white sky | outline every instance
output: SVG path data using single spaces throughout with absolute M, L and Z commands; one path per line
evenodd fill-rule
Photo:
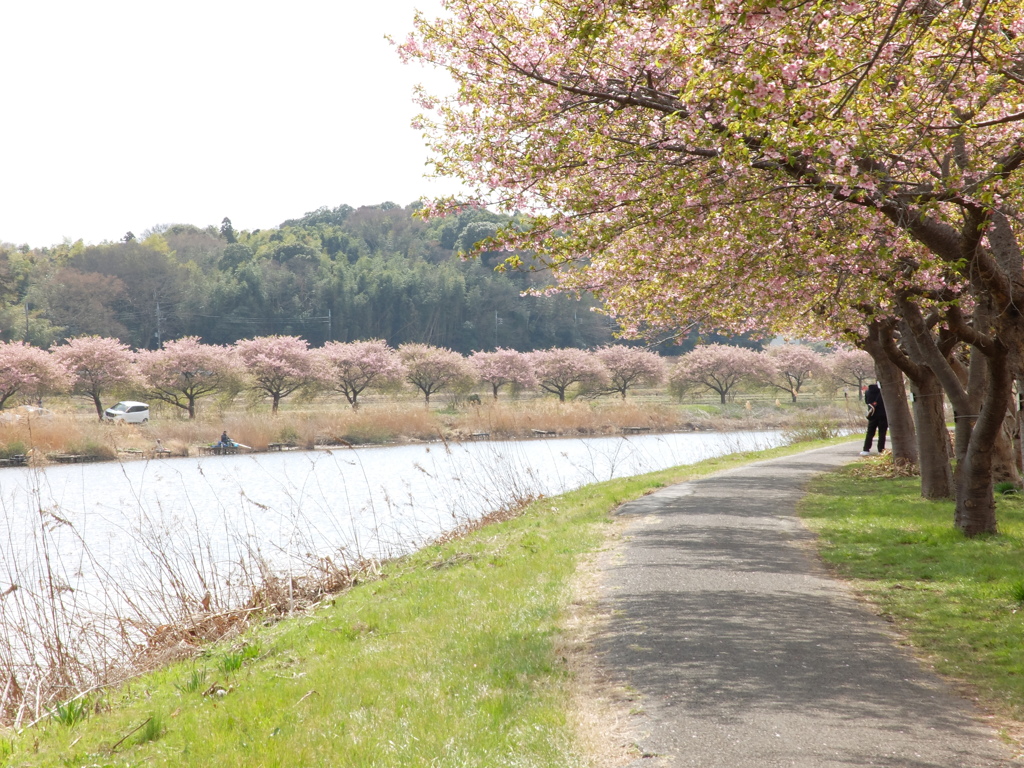
M 404 39 L 411 27 L 413 8 L 436 12 L 440 0 L 247 0 L 181 0 L 171 3 L 65 0 L 1 0 L 0 19 L 0 241 L 41 247 L 80 237 L 88 243 L 119 239 L 129 230 L 137 234 L 160 223 L 218 224 L 228 215 L 236 229 L 266 228 L 323 206 L 376 204 L 388 200 L 404 205 L 422 196 L 454 191 L 453 183 L 424 180 L 426 153 L 421 136 L 408 125 L 418 110 L 411 100 L 415 82 L 440 85 L 440 76 L 417 65 L 403 65 L 383 35 Z

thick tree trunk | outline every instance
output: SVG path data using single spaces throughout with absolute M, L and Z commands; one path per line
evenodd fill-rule
M 913 410 L 917 431 L 917 443 L 922 496 L 929 499 L 954 498 L 955 494 L 951 456 L 950 436 L 946 426 L 944 393 L 941 384 L 933 371 L 927 364 L 910 328 L 904 322 L 901 332 L 902 345 L 897 348 L 894 338 L 886 339 L 883 344 L 888 358 L 905 373 L 914 394 Z
M 1018 469 L 1024 474 L 1024 380 L 1017 378 L 1015 386 L 1016 405 L 1015 410 L 1016 423 L 1014 437 L 1014 452 Z
M 969 537 L 985 533 L 996 533 L 997 529 L 991 469 L 992 447 L 984 448 L 978 446 L 973 450 L 969 450 L 967 456 L 957 464 L 956 479 L 957 486 L 955 524 L 960 531 Z
M 956 527 L 969 537 L 986 533 L 997 533 L 997 524 L 992 475 L 995 444 L 1003 425 L 1007 404 L 1011 391 L 1011 379 L 1006 364 L 1006 354 L 1002 353 L 986 357 L 988 379 L 983 402 L 975 423 L 971 426 L 972 419 L 966 414 L 961 420 L 969 425 L 964 431 L 969 433 L 962 459 L 958 461 L 955 476 L 957 490 L 955 520 Z
M 885 356 L 880 366 L 876 359 L 876 370 L 881 387 L 889 426 L 893 460 L 897 463 L 915 465 L 919 463 L 917 434 L 906 392 L 903 373 Z
M 918 383 L 911 379 L 911 387 L 914 394 L 913 410 L 917 431 L 922 498 L 930 499 L 952 499 L 955 494 L 951 456 L 950 436 L 946 425 L 943 390 L 929 369 L 925 369 L 925 374 Z
M 993 469 L 993 482 L 1010 482 L 1018 486 L 1021 481 L 1021 475 L 1014 443 L 1014 436 L 1016 429 L 1017 414 L 1012 406 L 1012 398 L 1011 398 L 994 446 Z
M 903 373 L 887 355 L 880 334 L 884 332 L 892 333 L 890 329 L 883 329 L 880 323 L 874 321 L 869 328 L 869 334 L 864 340 L 864 348 L 874 360 L 877 378 L 881 385 L 891 435 L 890 440 L 893 458 L 895 462 L 914 466 L 918 465 L 918 440 L 905 389 Z
M 954 456 L 959 465 L 965 460 L 972 435 L 983 405 L 984 393 L 987 388 L 987 363 L 983 354 L 975 350 L 971 357 L 969 366 L 965 369 L 961 366 L 955 369 L 958 377 L 964 388 L 965 396 L 963 405 L 959 408 L 954 407 Z

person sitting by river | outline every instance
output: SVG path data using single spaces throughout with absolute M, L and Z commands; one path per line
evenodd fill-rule
M 225 429 L 222 434 L 219 440 L 215 445 L 218 447 L 235 447 L 235 442 L 230 438 Z

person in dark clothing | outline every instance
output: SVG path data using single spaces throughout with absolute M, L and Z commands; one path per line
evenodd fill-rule
M 865 395 L 865 402 L 868 408 L 867 420 L 868 424 L 866 436 L 861 455 L 866 456 L 870 454 L 873 439 L 877 430 L 878 440 L 878 452 L 882 453 L 885 448 L 886 435 L 888 426 L 885 408 L 880 386 L 876 383 L 868 386 Z

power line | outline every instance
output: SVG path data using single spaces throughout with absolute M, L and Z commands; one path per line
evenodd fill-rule
M 309 323 L 318 322 L 325 323 L 331 320 L 331 315 L 300 318 L 263 317 L 261 318 L 249 318 L 230 315 L 224 316 L 218 316 L 194 313 L 189 316 L 224 321 L 251 324 L 280 323 L 290 322 L 293 323 Z

